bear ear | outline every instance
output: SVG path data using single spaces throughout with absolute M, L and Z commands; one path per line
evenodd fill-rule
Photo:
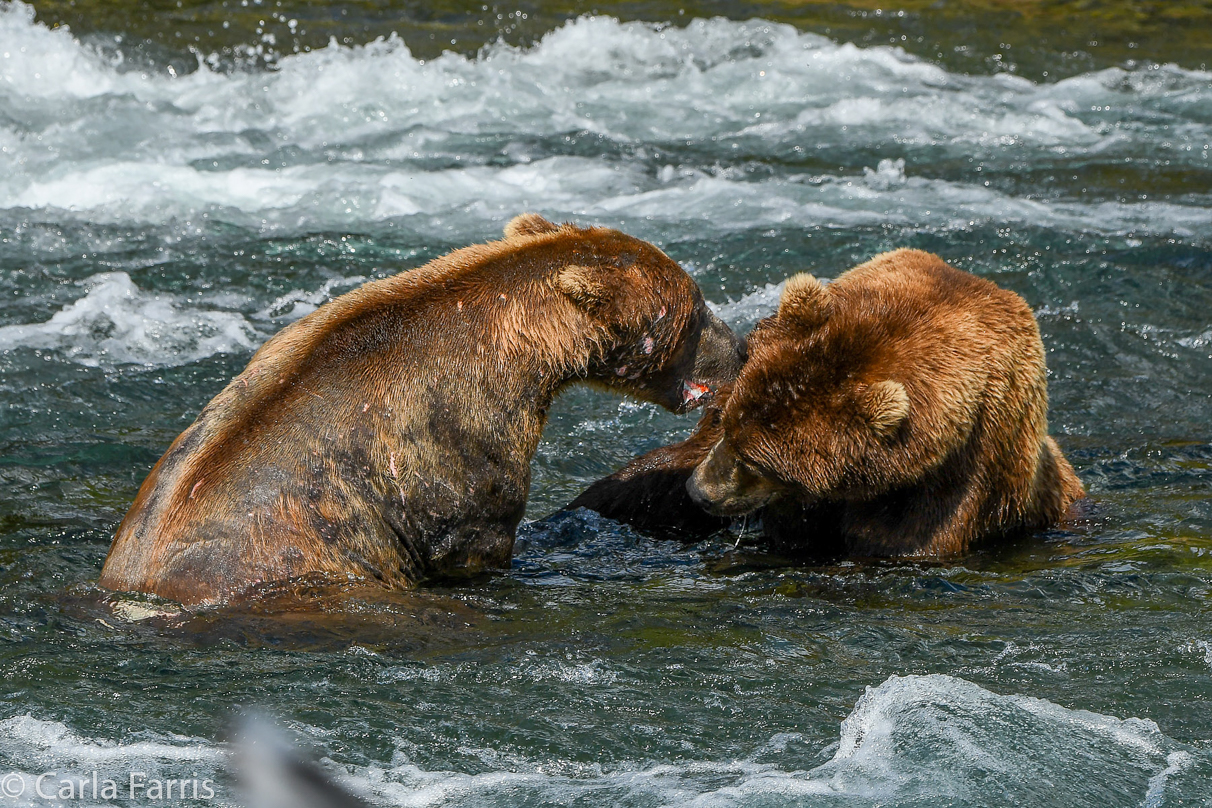
M 788 279 L 783 290 L 777 315 L 779 320 L 790 321 L 809 327 L 818 326 L 825 322 L 829 315 L 831 296 L 822 283 L 812 275 L 807 273 L 800 273 Z
M 557 231 L 560 227 L 536 213 L 523 213 L 512 219 L 504 228 L 505 239 L 512 239 L 522 236 L 538 235 Z
M 890 436 L 896 432 L 909 414 L 910 404 L 906 389 L 902 383 L 891 380 L 884 380 L 871 385 L 862 394 L 862 407 L 874 431 L 884 437 Z
M 596 309 L 610 298 L 610 288 L 598 277 L 599 273 L 590 268 L 577 265 L 567 265 L 559 270 L 554 279 L 555 287 L 584 309 L 591 310 Z

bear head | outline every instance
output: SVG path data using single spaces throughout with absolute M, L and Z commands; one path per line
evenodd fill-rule
M 589 330 L 594 336 L 581 372 L 585 381 L 680 412 L 690 410 L 709 400 L 718 388 L 732 381 L 746 360 L 745 345 L 708 307 L 697 284 L 679 265 L 653 245 L 610 228 L 580 228 L 552 223 L 535 214 L 524 214 L 511 221 L 504 231 L 507 239 L 536 238 L 562 233 L 575 235 L 579 246 L 573 262 L 559 265 L 549 277 L 553 291 L 569 303 L 578 321 L 577 331 Z
M 689 494 L 702 508 L 716 515 L 737 516 L 749 513 L 781 497 L 792 496 L 801 501 L 861 499 L 888 488 L 913 411 L 911 392 L 899 377 L 897 364 L 879 327 L 856 323 L 838 312 L 827 287 L 810 275 L 802 274 L 788 280 L 776 315 L 761 322 L 749 336 L 749 357 L 723 407 L 722 436 L 686 484 Z

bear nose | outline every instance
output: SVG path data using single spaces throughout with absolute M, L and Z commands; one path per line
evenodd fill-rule
M 707 510 L 710 504 L 710 500 L 705 493 L 699 486 L 696 481 L 697 473 L 688 478 L 685 486 L 688 494 L 696 506 Z

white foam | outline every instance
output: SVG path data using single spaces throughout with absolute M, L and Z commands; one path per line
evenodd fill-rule
M 258 320 L 294 321 L 312 312 L 322 304 L 343 293 L 351 290 L 369 280 L 364 275 L 329 279 L 318 290 L 292 290 L 278 297 L 270 304 L 257 312 L 255 316 Z
M 139 772 L 144 785 L 152 778 L 186 777 L 199 779 L 214 778 L 216 770 L 224 764 L 225 754 L 219 746 L 203 739 L 146 731 L 138 733 L 141 739 L 122 742 L 82 735 L 61 722 L 46 720 L 23 714 L 0 721 L 0 748 L 9 771 L 5 773 L 5 805 L 42 806 L 50 803 L 39 798 L 37 789 L 40 785 L 44 793 L 58 793 L 64 780 L 74 780 L 75 796 L 68 804 L 86 806 L 111 804 L 91 791 L 94 773 L 101 788 L 107 779 L 117 784 L 118 793 L 128 790 L 132 772 Z
M 188 304 L 176 295 L 150 293 L 140 290 L 124 271 L 94 275 L 85 282 L 86 294 L 42 323 L 0 326 L 0 352 L 22 347 L 59 350 L 73 361 L 90 366 L 122 364 L 181 365 L 218 353 L 249 351 L 263 338 L 240 313 Z
M 1185 337 L 1177 339 L 1176 342 L 1183 347 L 1199 350 L 1206 349 L 1208 346 L 1212 346 L 1212 328 L 1199 334 Z
M 331 760 L 331 769 L 350 773 L 343 778 L 354 791 L 372 796 L 377 803 L 401 806 L 500 806 L 526 804 L 686 805 L 701 808 L 809 801 L 813 804 L 857 806 L 923 805 L 940 801 L 979 804 L 1038 804 L 1043 800 L 1067 805 L 1142 804 L 1150 808 L 1162 806 L 1170 788 L 1189 789 L 1182 780 L 1206 755 L 1168 739 L 1152 721 L 1114 718 L 1020 695 L 1001 696 L 955 676 L 894 676 L 865 692 L 843 723 L 830 761 L 808 769 L 785 764 L 802 737 L 778 733 L 744 759 L 603 765 L 559 759 L 550 760 L 466 745 L 454 751 L 477 760 L 480 773 L 425 769 L 399 750 L 389 763 L 351 767 Z M 223 748 L 206 740 L 147 732 L 146 738 L 122 743 L 82 736 L 64 724 L 23 715 L 0 721 L 0 743 L 10 764 L 26 776 L 44 770 L 117 772 L 120 767 L 159 772 L 163 776 L 209 776 L 223 765 Z M 577 684 L 605 684 L 603 663 L 553 664 L 525 661 L 521 665 L 526 680 L 556 679 Z M 322 745 L 328 733 L 317 728 L 295 727 Z
M 242 312 L 253 305 L 249 296 L 234 293 L 210 294 L 196 298 L 180 294 L 156 293 L 140 289 L 125 271 L 96 274 L 81 283 L 84 295 L 64 307 L 45 322 L 0 326 L 0 352 L 29 348 L 55 350 L 76 363 L 92 367 L 109 367 L 128 364 L 165 367 L 183 365 L 218 354 L 250 352 L 281 326 L 305 316 L 330 299 L 367 281 L 363 275 L 328 279 L 316 289 L 294 289 L 246 317 Z
M 1149 806 L 1163 805 L 1166 786 L 1190 767 L 1194 756 L 1163 735 L 1152 721 L 1113 718 L 1028 697 L 998 695 L 960 678 L 937 675 L 892 677 L 877 687 L 869 687 L 845 721 L 831 761 L 812 769 L 793 769 L 778 765 L 789 739 L 778 735 L 747 759 L 620 767 L 607 772 L 596 766 L 562 762 L 555 771 L 534 761 L 512 760 L 511 771 L 494 770 L 479 774 L 425 770 L 400 754 L 391 766 L 357 769 L 352 779 L 357 788 L 395 806 L 494 805 L 599 802 L 709 807 L 763 804 L 810 798 L 813 804 L 866 806 L 871 805 L 929 804 L 933 799 L 983 805 L 995 793 L 1004 804 L 1037 804 L 1043 796 L 1068 805 L 1103 805 L 1096 783 L 1107 783 Z M 478 750 L 476 757 L 493 767 L 492 750 Z
M 1169 751 L 1175 745 L 1150 721 L 1114 718 L 1079 710 L 1070 710 L 1038 698 L 997 695 L 964 680 L 944 675 L 893 677 L 866 692 L 843 723 L 836 753 L 828 763 L 806 772 L 754 771 L 736 784 L 699 797 L 691 805 L 711 806 L 748 804 L 766 794 L 834 797 L 825 804 L 869 805 L 925 804 L 939 800 L 983 805 L 993 793 L 1008 804 L 1036 804 L 1045 797 L 1070 805 L 1105 805 L 1092 783 L 1111 783 L 1112 789 L 1130 794 L 1138 783 L 1147 803 L 1159 804 L 1168 779 L 1182 772 L 1190 761 L 1190 753 Z M 1064 791 L 1072 783 L 1076 791 Z
M 771 316 L 777 310 L 785 282 L 767 284 L 744 296 L 737 300 L 720 304 L 708 303 L 709 307 L 722 319 L 735 330 L 742 331 L 748 330 L 761 319 Z
M 180 762 L 219 761 L 222 756 L 221 750 L 209 742 L 183 736 L 157 736 L 152 740 L 123 743 L 81 736 L 61 722 L 41 720 L 28 715 L 21 715 L 0 721 L 0 742 L 7 754 L 31 760 L 39 764 L 85 764 L 141 761 Z
M 1212 641 L 1202 640 L 1195 640 L 1184 644 L 1180 648 L 1181 651 L 1198 655 L 1202 657 L 1202 661 L 1212 669 Z
M 715 232 L 778 225 L 844 227 L 887 222 L 934 227 L 968 227 L 972 222 L 1005 221 L 1093 232 L 1212 237 L 1203 203 L 1054 201 L 1007 196 L 975 183 L 956 183 L 919 177 L 913 157 L 920 147 L 1003 164 L 1112 153 L 1135 157 L 1154 153 L 1161 139 L 1175 146 L 1169 159 L 1203 164 L 1212 132 L 1200 110 L 1212 101 L 1210 74 L 1176 68 L 1106 70 L 1047 85 L 1016 77 L 955 75 L 893 47 L 860 48 L 764 21 L 696 20 L 678 29 L 590 16 L 565 24 L 527 50 L 495 44 L 473 59 L 450 53 L 420 61 L 396 38 L 351 48 L 337 46 L 281 57 L 273 69 L 219 73 L 205 64 L 181 77 L 128 69 L 75 41 L 69 31 L 36 24 L 30 7 L 18 1 L 0 9 L 0 100 L 12 122 L 0 126 L 0 210 L 29 210 L 54 219 L 163 224 L 209 218 L 273 230 L 345 227 L 402 218 L 418 230 L 488 232 L 519 210 L 536 208 L 557 217 L 676 223 L 691 231 Z M 855 176 L 751 176 L 730 165 L 734 144 L 758 155 L 882 146 L 894 155 Z M 632 150 L 636 160 L 555 156 L 535 139 L 593 132 Z M 714 152 L 702 165 L 646 165 L 648 151 L 687 142 Z M 498 155 L 467 150 L 469 136 L 499 139 Z M 276 165 L 288 151 L 291 165 Z
M 1150 779 L 1142 808 L 1161 808 L 1164 804 L 1165 789 L 1168 781 L 1171 777 L 1181 773 L 1193 762 L 1190 753 L 1183 751 L 1171 752 L 1167 757 L 1165 768 Z
M 861 176 L 805 175 L 754 182 L 697 172 L 693 178 L 654 187 L 641 167 L 586 158 L 554 157 L 502 169 L 485 167 L 424 172 L 405 172 L 364 167 L 316 165 L 275 171 L 246 169 L 218 172 L 124 164 L 87 169 L 77 174 L 66 171 L 51 181 L 31 183 L 15 200 L 18 207 L 47 208 L 101 222 L 136 221 L 161 224 L 200 215 L 264 229 L 291 231 L 300 226 L 341 229 L 361 222 L 416 217 L 416 229 L 438 231 L 452 226 L 475 232 L 487 221 L 499 224 L 518 210 L 538 209 L 557 219 L 662 222 L 715 233 L 771 226 L 838 227 L 885 224 L 960 230 L 983 224 L 1018 224 L 1081 232 L 1211 238 L 1212 224 L 1204 207 L 1168 202 L 1058 202 L 1010 196 L 979 185 L 893 174 L 880 167 Z

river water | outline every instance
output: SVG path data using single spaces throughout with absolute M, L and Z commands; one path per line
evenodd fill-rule
M 438 806 L 1155 806 L 1209 805 L 1212 773 L 1212 73 L 1198 63 L 1090 58 L 1037 49 L 1029 72 L 986 58 L 969 68 L 907 45 L 847 40 L 769 20 L 677 16 L 673 27 L 594 16 L 555 21 L 521 45 L 502 41 L 438 55 L 398 37 L 277 51 L 255 37 L 240 60 L 231 48 L 167 50 L 49 24 L 20 2 L 0 8 L 0 775 L 16 771 L 30 805 L 38 774 L 216 778 L 217 797 L 182 804 L 237 804 L 223 752 L 233 709 L 251 706 L 273 717 L 349 786 L 379 805 Z M 1094 508 L 1083 523 L 951 563 L 789 567 L 735 534 L 687 546 L 650 539 L 584 512 L 547 518 L 588 484 L 639 453 L 686 435 L 695 420 L 579 388 L 559 400 L 535 461 L 531 501 L 511 571 L 394 596 L 319 593 L 320 611 L 293 609 L 290 592 L 252 608 L 187 615 L 141 597 L 108 597 L 93 587 L 112 534 L 152 462 L 271 333 L 343 291 L 499 233 L 507 219 L 522 211 L 618 227 L 658 244 L 692 273 L 725 319 L 742 332 L 775 307 L 782 278 L 805 269 L 829 278 L 883 249 L 918 246 L 1023 295 L 1036 311 L 1049 355 L 1053 431 L 1089 488 Z

